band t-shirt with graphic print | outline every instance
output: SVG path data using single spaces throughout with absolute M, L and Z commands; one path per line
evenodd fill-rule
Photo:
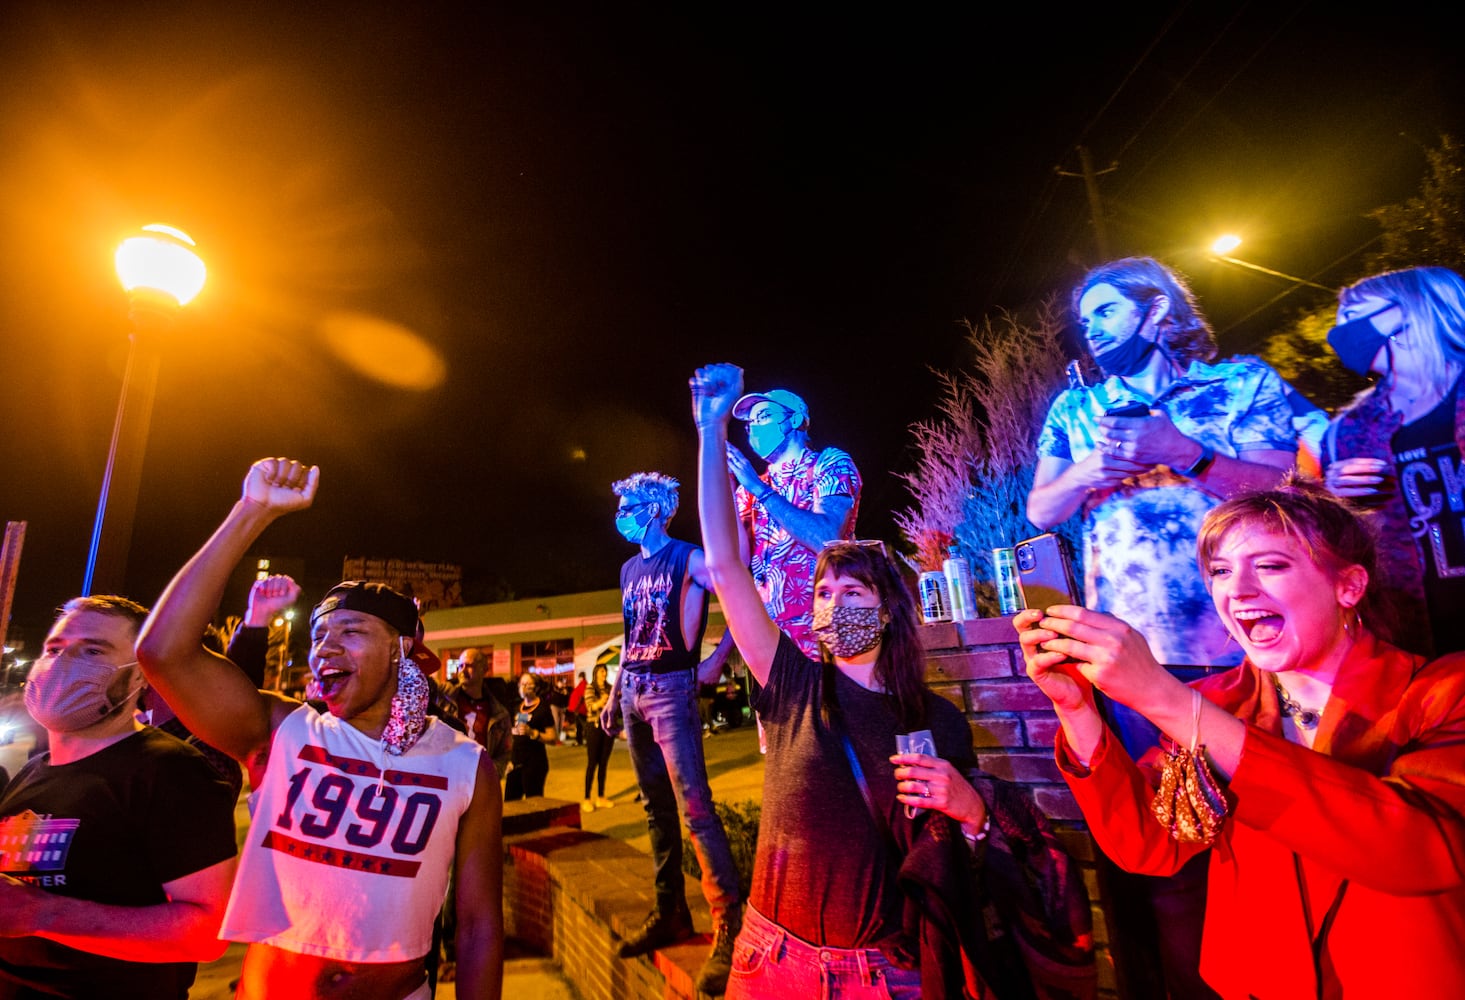
M 1452 391 L 1428 414 L 1394 432 L 1392 440 L 1398 485 L 1410 515 L 1410 527 L 1423 559 L 1425 594 L 1436 654 L 1465 650 L 1465 533 L 1465 465 L 1456 437 L 1455 416 L 1465 377 L 1458 378 Z
M 704 593 L 698 632 L 689 643 L 685 639 L 681 615 L 683 588 L 691 555 L 698 548 L 687 542 L 671 539 L 648 559 L 639 551 L 622 565 L 621 578 L 625 640 L 622 656 L 623 666 L 635 672 L 666 673 L 694 669 L 700 661 L 701 643 L 706 626 L 708 596 Z
M 49 753 L 32 758 L 0 795 L 0 872 L 59 895 L 113 905 L 139 907 L 166 903 L 164 885 L 232 858 L 236 854 L 235 800 L 228 787 L 198 751 L 158 729 L 146 728 L 81 759 L 65 765 L 51 765 Z M 100 997 L 163 1000 L 185 997 L 194 979 L 197 964 L 131 962 L 85 952 L 39 937 L 0 938 L 0 998 L 37 995 L 88 998 Z
M 736 486 L 735 501 L 739 519 L 750 531 L 752 545 L 750 568 L 769 617 L 811 658 L 819 658 L 818 642 L 812 633 L 813 575 L 819 553 L 797 541 L 743 486 Z M 830 446 L 820 451 L 807 450 L 797 461 L 766 471 L 760 478 L 797 509 L 811 510 L 827 497 L 848 496 L 854 502 L 838 534 L 841 539 L 853 538 L 861 489 L 861 476 L 848 453 Z

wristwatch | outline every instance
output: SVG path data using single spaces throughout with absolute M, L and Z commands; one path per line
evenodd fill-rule
M 1214 463 L 1216 456 L 1214 449 L 1208 445 L 1202 444 L 1200 454 L 1188 468 L 1181 470 L 1176 470 L 1183 476 L 1194 479 L 1200 476 Z

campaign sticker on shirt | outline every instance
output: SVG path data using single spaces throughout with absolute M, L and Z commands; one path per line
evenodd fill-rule
M 76 819 L 58 819 L 40 815 L 31 810 L 26 811 L 0 820 L 0 871 L 11 874 L 57 872 L 64 871 L 70 847 L 80 821 Z

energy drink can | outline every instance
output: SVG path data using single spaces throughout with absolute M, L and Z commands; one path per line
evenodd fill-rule
M 933 571 L 920 574 L 918 585 L 923 621 L 927 623 L 947 622 L 952 621 L 952 612 L 951 603 L 944 573 L 937 571 Z
M 1021 603 L 1017 585 L 1016 561 L 1013 547 L 992 549 L 994 575 L 998 596 L 1000 613 L 1004 615 L 1016 614 L 1021 608 Z
M 949 546 L 948 550 L 949 556 L 943 564 L 952 617 L 956 621 L 966 621 L 976 617 L 972 584 L 972 575 L 968 561 L 959 555 L 957 546 Z

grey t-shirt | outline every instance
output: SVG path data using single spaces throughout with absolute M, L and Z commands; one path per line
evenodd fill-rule
M 891 859 L 860 792 L 838 736 L 820 716 L 824 667 L 806 657 L 785 634 L 755 705 L 767 735 L 763 804 L 750 902 L 755 908 L 791 933 L 813 944 L 844 948 L 872 948 L 901 930 L 902 895 L 895 879 L 900 861 Z M 902 729 L 890 697 L 865 689 L 834 670 L 837 698 L 860 763 L 877 804 L 891 822 L 903 806 L 895 800 L 895 778 L 888 757 L 896 751 L 896 734 Z M 925 728 L 932 731 L 938 753 L 963 773 L 975 764 L 970 729 L 956 706 L 927 691 Z

